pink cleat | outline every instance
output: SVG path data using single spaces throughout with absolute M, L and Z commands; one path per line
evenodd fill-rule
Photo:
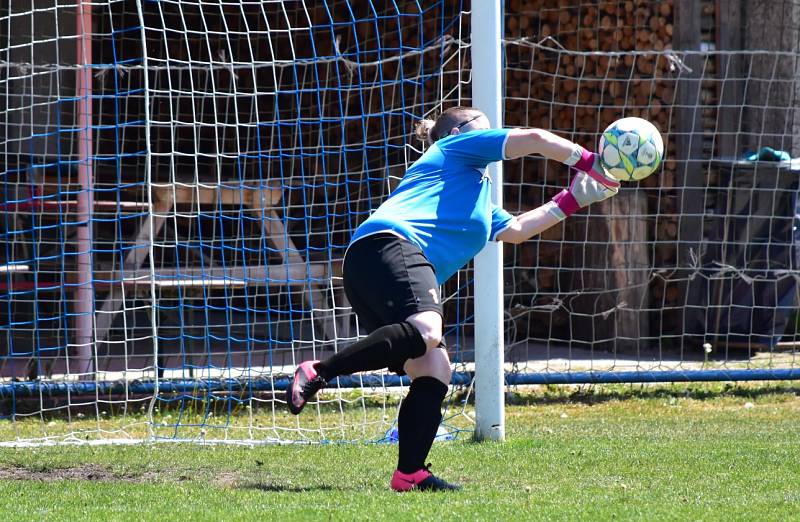
M 421 491 L 449 491 L 462 489 L 460 485 L 451 484 L 433 475 L 428 469 L 429 465 L 411 474 L 405 474 L 398 470 L 395 471 L 391 480 L 391 487 L 394 491 L 401 492 L 405 492 L 414 490 Z
M 314 396 L 318 391 L 327 385 L 327 381 L 320 377 L 314 367 L 319 361 L 313 360 L 303 362 L 298 366 L 290 383 L 286 391 L 286 399 L 288 407 L 291 413 L 295 415 L 300 413 L 308 400 Z

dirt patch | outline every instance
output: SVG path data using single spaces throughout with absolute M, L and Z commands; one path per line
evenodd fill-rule
M 50 482 L 66 480 L 105 482 L 143 483 L 162 482 L 183 482 L 195 480 L 190 474 L 180 470 L 147 471 L 142 473 L 119 473 L 100 465 L 90 464 L 64 468 L 41 469 L 43 468 L 14 467 L 7 465 L 0 467 L 0 480 L 12 480 Z M 244 474 L 226 471 L 219 471 L 209 478 L 210 485 L 224 489 L 245 489 L 269 492 L 298 492 L 331 490 L 330 486 L 317 484 L 307 485 L 297 485 L 282 479 L 260 475 Z
M 187 482 L 197 479 L 184 470 L 167 469 L 160 471 L 146 471 L 141 473 L 121 472 L 115 472 L 111 469 L 95 464 L 89 464 L 71 467 L 46 469 L 38 468 L 30 468 L 22 466 L 14 467 L 7 465 L 0 467 L 0 480 L 23 480 L 49 482 L 64 480 L 75 480 L 105 482 L 121 482 L 134 483 L 157 482 Z M 225 489 L 244 488 L 272 490 L 273 486 L 256 483 L 255 487 L 251 476 L 233 472 L 222 471 L 216 473 L 211 477 L 207 477 L 211 485 Z M 279 488 L 285 489 L 285 485 Z M 279 490 L 277 486 L 273 489 Z
M 219 472 L 214 475 L 213 480 L 213 484 L 218 487 L 227 489 L 234 488 L 238 486 L 241 478 L 238 474 L 230 472 Z
M 155 473 L 146 473 L 139 475 L 119 475 L 108 469 L 98 465 L 84 465 L 67 468 L 39 469 L 20 467 L 0 467 L 0 480 L 29 480 L 47 482 L 66 480 L 104 481 L 113 482 L 123 481 L 130 482 L 146 482 L 155 479 Z

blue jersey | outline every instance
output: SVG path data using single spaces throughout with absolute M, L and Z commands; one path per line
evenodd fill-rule
M 488 129 L 471 131 L 442 138 L 428 148 L 424 155 L 409 168 L 400 184 L 370 217 L 357 228 L 351 243 L 363 237 L 380 232 L 390 232 L 400 236 L 417 245 L 432 264 L 440 284 L 448 279 L 478 253 L 486 244 L 509 226 L 512 218 L 508 212 L 490 202 L 490 181 L 484 170 L 488 164 L 503 159 L 505 145 L 510 129 Z

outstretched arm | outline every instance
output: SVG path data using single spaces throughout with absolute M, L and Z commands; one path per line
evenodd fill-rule
M 575 143 L 543 129 L 530 128 L 510 130 L 504 149 L 506 159 L 513 159 L 532 154 L 537 154 L 549 159 L 558 161 L 573 167 L 579 171 L 568 188 L 559 193 L 549 202 L 535 209 L 515 217 L 508 228 L 496 236 L 496 240 L 512 243 L 521 243 L 551 227 L 578 210 L 592 203 L 603 200 L 616 194 L 620 186 L 619 182 L 606 173 L 600 165 L 598 156 Z
M 561 162 L 585 173 L 608 188 L 618 188 L 620 184 L 617 180 L 608 175 L 600 165 L 598 155 L 571 141 L 543 129 L 532 128 L 510 129 L 504 150 L 506 159 L 515 159 L 526 155 L 537 154 L 549 159 Z
M 518 128 L 510 130 L 505 147 L 505 154 L 507 159 L 515 159 L 526 155 L 537 154 L 549 159 L 565 163 L 574 153 L 578 145 L 546 130 L 534 128 Z
M 516 244 L 521 243 L 537 235 L 561 221 L 563 219 L 552 213 L 550 208 L 552 201 L 542 206 L 517 216 L 513 218 L 510 225 L 504 231 L 497 235 L 496 240 Z
M 574 178 L 569 187 L 563 190 L 547 203 L 533 210 L 524 213 L 514 218 L 508 227 L 496 236 L 496 240 L 511 243 L 521 243 L 549 228 L 561 221 L 578 210 L 596 202 L 609 198 L 617 193 L 619 187 L 607 187 L 585 173 L 579 172 Z

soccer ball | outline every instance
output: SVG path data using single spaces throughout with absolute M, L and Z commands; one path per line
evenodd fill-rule
M 652 174 L 659 166 L 663 157 L 663 140 L 658 130 L 653 124 L 646 120 L 634 117 L 630 117 L 617 120 L 607 127 L 600 138 L 599 149 L 601 164 L 610 175 L 621 181 L 641 180 Z

